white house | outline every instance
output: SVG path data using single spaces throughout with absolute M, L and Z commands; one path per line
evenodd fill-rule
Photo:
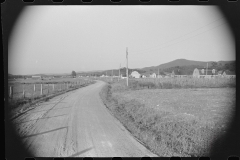
M 152 78 L 156 78 L 156 73 L 153 73 L 149 76 Z
M 131 74 L 132 77 L 135 78 L 140 78 L 141 75 L 136 71 L 133 71 Z

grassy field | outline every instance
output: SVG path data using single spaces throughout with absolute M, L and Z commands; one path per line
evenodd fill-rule
M 14 79 L 9 80 L 9 85 L 15 84 L 17 83 L 21 84 L 26 83 L 30 84 L 33 83 L 37 84 L 46 83 L 56 83 L 71 82 L 75 82 L 81 80 L 88 80 L 85 78 L 56 78 L 48 79 L 50 78 L 38 79 L 29 78 L 27 79 L 20 79 L 12 80 Z
M 136 90 L 132 88 L 128 88 L 121 83 L 113 83 L 105 87 L 100 94 L 105 104 L 121 122 L 125 125 L 128 130 L 154 152 L 160 156 L 209 156 L 212 145 L 217 138 L 224 135 L 235 111 L 235 88 L 208 88 L 186 89 L 146 89 Z
M 235 78 L 231 79 L 227 78 L 209 78 L 211 79 L 205 78 L 149 78 L 145 79 L 141 78 L 142 79 L 132 79 L 130 82 L 130 87 L 135 88 L 133 89 L 152 88 L 170 89 L 173 88 L 214 88 L 231 87 L 235 87 L 236 83 L 236 79 Z
M 132 89 L 163 89 L 182 88 L 217 88 L 232 87 L 236 87 L 236 78 L 217 77 L 215 78 L 198 78 L 184 77 L 180 78 L 174 77 L 176 78 L 129 78 L 129 88 Z M 100 78 L 94 78 L 92 79 L 96 79 L 111 83 L 115 83 L 116 82 L 120 83 L 124 85 L 126 85 L 126 79 L 122 79 L 118 82 L 118 78 L 104 77 Z

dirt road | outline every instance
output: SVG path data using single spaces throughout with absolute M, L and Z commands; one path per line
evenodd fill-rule
M 99 93 L 105 82 L 98 81 L 98 82 L 89 86 L 72 91 L 59 96 L 42 103 L 34 109 L 19 117 L 14 121 L 18 126 L 17 128 L 27 149 L 32 152 L 34 156 L 38 156 L 43 157 L 47 156 L 56 157 L 60 156 L 69 157 L 67 156 L 74 157 L 117 157 L 115 156 L 125 157 L 138 156 L 136 157 L 152 156 L 156 156 L 148 150 L 136 140 L 131 135 L 109 112 L 104 105 L 99 97 Z

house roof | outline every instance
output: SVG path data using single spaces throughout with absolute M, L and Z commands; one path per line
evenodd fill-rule
M 140 75 L 137 71 L 133 71 L 131 74 L 131 75 L 135 74 Z

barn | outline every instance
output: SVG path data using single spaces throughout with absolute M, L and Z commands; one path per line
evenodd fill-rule
M 134 71 L 131 73 L 131 77 L 136 78 L 140 78 L 142 76 L 136 71 Z
M 200 75 L 200 73 L 198 69 L 196 67 L 193 72 L 193 76 L 194 78 L 198 78 Z

